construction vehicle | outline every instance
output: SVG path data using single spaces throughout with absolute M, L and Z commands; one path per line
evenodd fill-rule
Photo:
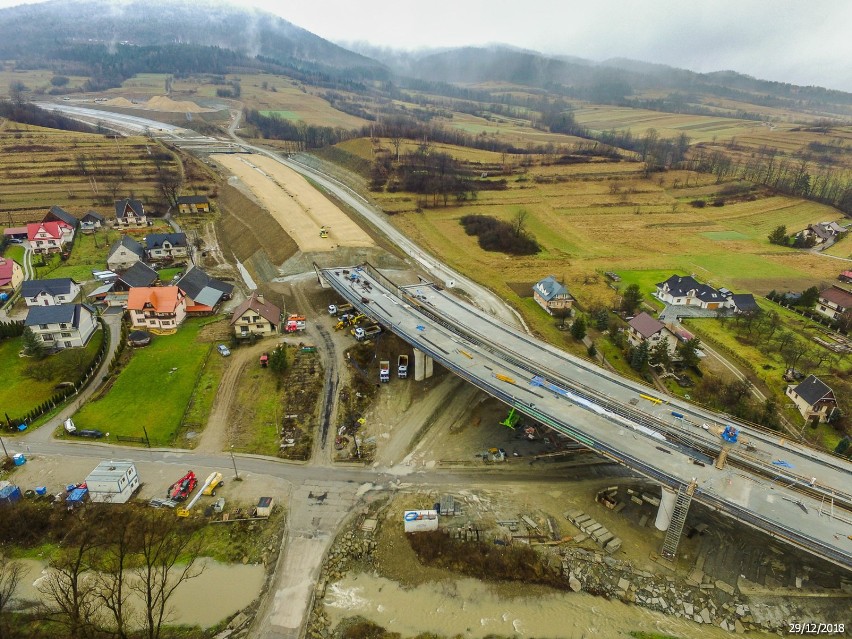
M 348 313 L 353 310 L 353 306 L 348 303 L 337 305 L 331 303 L 328 307 L 328 311 L 330 315 L 335 316 L 342 314 Z
M 326 226 L 322 226 L 320 229 L 319 233 L 319 237 L 322 238 L 328 238 L 328 230 Z
M 513 430 L 517 424 L 521 417 L 520 413 L 517 413 L 515 409 L 511 408 L 509 413 L 505 419 L 499 423 Z
M 216 489 L 224 485 L 224 482 L 222 474 L 218 472 L 213 472 L 207 479 L 200 493 L 207 496 L 216 496 Z
M 386 360 L 382 360 L 380 363 L 380 373 L 379 371 L 380 382 L 385 383 L 389 382 L 390 378 L 390 361 Z
M 262 368 L 264 368 L 268 367 L 268 363 L 269 357 L 268 353 L 264 352 L 260 357 L 259 361 Z
M 355 315 L 348 314 L 344 314 L 338 322 L 334 329 L 338 330 L 342 329 L 348 326 L 353 326 L 359 322 L 360 320 L 365 318 L 365 315 L 361 314 Z
M 398 358 L 398 376 L 401 380 L 407 378 L 408 364 L 408 355 L 400 355 Z
M 306 326 L 306 320 L 305 316 L 294 314 L 290 314 L 286 321 L 285 328 L 286 332 L 290 333 L 305 330 Z
M 372 338 L 382 332 L 381 326 L 374 324 L 364 328 L 358 327 L 352 330 L 352 333 L 357 341 L 361 341 Z
M 176 501 L 183 501 L 190 495 L 197 485 L 197 479 L 193 471 L 188 471 L 188 473 L 170 486 L 167 492 L 167 498 Z
M 201 489 L 185 507 L 178 508 L 176 511 L 177 516 L 182 517 L 188 517 L 192 509 L 202 495 L 215 496 L 215 489 L 224 484 L 221 473 L 217 472 L 212 472 L 205 481 Z M 194 483 L 196 481 L 194 473 L 191 472 Z M 194 489 L 195 483 L 192 484 Z

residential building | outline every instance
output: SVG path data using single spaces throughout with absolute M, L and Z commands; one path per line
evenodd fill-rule
M 4 292 L 10 295 L 19 287 L 24 280 L 23 269 L 14 259 L 0 257 L 0 292 Z
M 827 421 L 837 406 L 837 402 L 832 389 L 814 375 L 810 375 L 806 379 L 796 386 L 791 385 L 787 387 L 786 393 L 806 420 L 810 422 L 823 422 Z
M 193 266 L 175 283 L 186 296 L 187 304 L 187 314 L 207 314 L 215 312 L 221 302 L 231 298 L 234 285 L 223 282 L 212 277 L 199 268 Z
M 273 304 L 266 302 L 263 295 L 255 291 L 249 298 L 235 308 L 231 321 L 235 334 L 239 338 L 245 338 L 254 335 L 260 336 L 273 335 L 279 333 L 282 316 L 282 310 Z
M 3 234 L 5 239 L 24 240 L 28 240 L 28 230 L 26 226 L 21 227 L 11 227 L 5 228 Z
M 170 332 L 176 330 L 186 317 L 185 296 L 175 285 L 165 287 L 139 287 L 131 288 L 128 295 L 127 308 L 132 327 L 148 330 L 156 330 Z
M 841 282 L 848 283 L 852 283 L 852 270 L 848 270 L 840 273 L 838 278 Z
M 94 310 L 86 304 L 61 304 L 63 305 L 40 306 L 31 307 L 25 320 L 25 326 L 30 328 L 46 347 L 59 349 L 81 347 L 85 346 L 97 328 L 97 321 Z
M 570 310 L 574 300 L 566 288 L 562 284 L 558 282 L 554 276 L 549 276 L 537 282 L 532 288 L 534 300 L 545 310 L 552 315 L 557 312 Z
M 63 247 L 73 236 L 73 232 L 69 234 L 68 230 L 68 226 L 63 223 L 54 221 L 35 223 L 27 224 L 27 237 L 34 254 L 45 254 L 58 252 L 62 251 Z
M 815 245 L 827 243 L 831 244 L 844 235 L 849 230 L 833 221 L 831 222 L 822 222 L 810 225 L 798 234 L 804 239 L 812 238 Z
M 93 232 L 96 230 L 101 228 L 105 223 L 105 218 L 97 212 L 90 210 L 80 219 L 80 227 L 82 232 Z
M 53 205 L 42 220 L 44 222 L 49 222 L 53 221 L 62 223 L 72 230 L 71 235 L 79 228 L 80 222 L 74 215 L 66 211 L 60 207 Z
M 734 311 L 736 313 L 755 313 L 761 310 L 752 294 L 732 294 L 727 296 L 730 306 Z
M 142 202 L 135 199 L 123 199 L 115 202 L 115 224 L 119 227 L 143 227 L 147 225 L 147 219 Z
M 821 292 L 816 305 L 816 311 L 825 316 L 833 320 L 839 320 L 840 316 L 848 312 L 852 311 L 852 292 L 835 285 Z
M 653 348 L 661 342 L 666 342 L 668 353 L 673 353 L 677 347 L 678 341 L 678 337 L 667 328 L 665 324 L 654 318 L 644 311 L 628 321 L 628 342 L 634 346 L 638 346 L 647 341 L 649 349 Z
M 704 309 L 711 310 L 730 307 L 730 305 L 724 295 L 711 286 L 697 282 L 693 277 L 672 275 L 666 281 L 656 284 L 655 297 L 668 304 L 675 305 L 695 306 Z
M 135 262 L 130 268 L 118 275 L 114 281 L 97 288 L 88 296 L 111 307 L 119 307 L 126 308 L 130 289 L 138 287 L 151 287 L 158 281 L 158 274 L 154 269 L 142 262 Z
M 107 260 L 107 265 L 110 270 L 119 271 L 125 270 L 129 268 L 144 257 L 145 251 L 143 246 L 134 239 L 128 236 L 124 236 L 119 240 L 115 241 L 110 248 Z
M 70 278 L 55 278 L 57 279 L 29 280 L 22 283 L 21 294 L 27 306 L 53 306 L 73 303 L 77 298 L 81 289 L 80 284 Z
M 205 196 L 199 196 L 181 196 L 177 198 L 178 209 L 179 213 L 192 213 L 201 212 L 208 213 L 210 210 L 210 206 L 209 199 Z
M 188 256 L 188 247 L 186 233 L 154 233 L 146 236 L 145 241 L 145 248 L 148 259 L 152 261 L 167 261 L 185 258 Z

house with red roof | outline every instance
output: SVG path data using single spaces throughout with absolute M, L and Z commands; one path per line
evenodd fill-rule
M 24 279 L 22 267 L 14 260 L 7 258 L 0 257 L 0 292 L 4 292 L 10 295 L 20 286 Z
M 169 332 L 174 332 L 186 317 L 186 309 L 185 294 L 176 286 L 165 286 L 163 287 L 134 287 L 129 290 L 126 307 L 133 328 Z
M 37 254 L 45 254 L 58 252 L 62 251 L 64 245 L 73 238 L 74 229 L 64 222 L 50 221 L 34 223 L 27 224 L 27 238 L 34 253 Z

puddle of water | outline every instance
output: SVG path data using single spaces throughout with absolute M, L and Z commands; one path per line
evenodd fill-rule
M 325 599 L 325 610 L 334 628 L 343 618 L 359 615 L 379 625 L 408 637 L 427 632 L 448 636 L 460 635 L 474 639 L 481 639 L 490 634 L 559 639 L 581 639 L 627 637 L 632 630 L 655 632 L 692 639 L 730 639 L 730 634 L 717 627 L 704 626 L 617 601 L 612 601 L 582 593 L 556 593 L 536 594 L 519 592 L 516 596 L 498 594 L 497 589 L 473 579 L 462 579 L 430 583 L 404 590 L 398 582 L 365 573 L 349 574 L 327 588 Z M 513 586 L 499 590 L 523 590 L 524 586 Z
M 264 569 L 262 565 L 224 564 L 205 558 L 198 561 L 204 567 L 201 575 L 181 584 L 175 592 L 170 602 L 174 612 L 170 619 L 170 623 L 193 625 L 208 628 L 246 607 L 259 595 L 264 579 Z M 38 589 L 38 583 L 48 575 L 46 563 L 35 560 L 21 560 L 27 570 L 16 594 L 17 600 L 42 601 L 42 596 Z M 139 609 L 138 599 L 133 603 L 137 595 L 132 595 L 130 605 Z

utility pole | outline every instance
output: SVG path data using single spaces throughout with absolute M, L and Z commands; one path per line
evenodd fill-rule
M 235 475 L 235 481 L 241 481 L 241 477 L 240 479 L 237 469 L 233 452 L 233 446 L 231 446 L 230 449 L 230 454 L 232 461 L 233 466 Z
M 7 459 L 9 458 L 9 455 L 6 449 L 5 444 L 2 439 L 2 437 L 0 437 L 0 446 L 2 446 L 4 454 Z

